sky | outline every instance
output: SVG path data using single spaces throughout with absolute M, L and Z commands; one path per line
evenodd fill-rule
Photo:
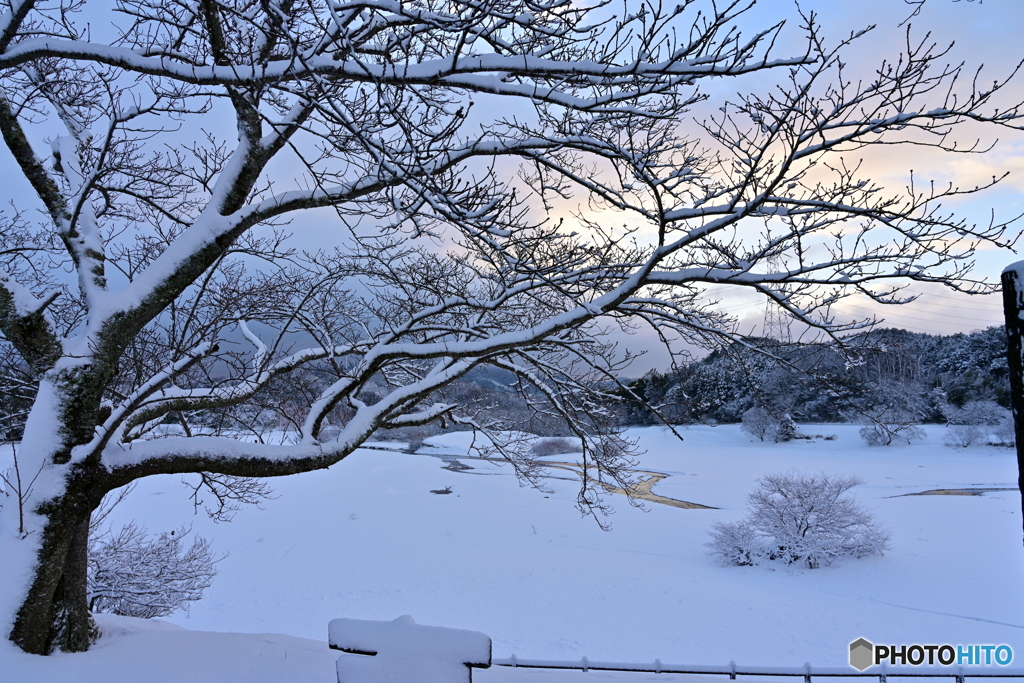
M 929 0 L 919 7 L 900 0 L 803 0 L 799 5 L 804 14 L 816 13 L 825 37 L 834 40 L 875 23 L 878 27 L 857 42 L 848 53 L 852 72 L 866 74 L 883 58 L 894 54 L 908 27 L 899 25 L 917 8 L 920 12 L 908 22 L 913 37 L 928 37 L 940 45 L 950 44 L 949 61 L 962 61 L 972 67 L 984 64 L 986 78 L 1006 75 L 1024 56 L 1024 46 L 1019 41 L 1019 30 L 1024 24 L 1024 4 L 1018 0 Z M 976 137 L 989 152 L 971 155 L 939 155 L 913 147 L 890 148 L 869 158 L 874 178 L 896 188 L 906 184 L 912 168 L 917 179 L 965 185 L 1007 172 L 1011 174 L 997 187 L 948 206 L 973 221 L 1006 220 L 1024 211 L 1024 132 L 974 127 L 964 129 L 965 142 Z M 897 307 L 881 307 L 865 299 L 852 297 L 834 310 L 842 318 L 878 317 L 884 324 L 921 332 L 944 334 L 970 331 L 1001 324 L 1002 312 L 999 294 L 970 297 L 941 288 L 914 285 L 907 292 L 920 296 L 915 302 Z M 786 20 L 775 54 L 780 55 L 799 48 L 798 4 L 787 0 L 762 0 L 740 18 L 740 26 L 748 31 Z M 739 332 L 760 334 L 765 314 L 765 302 L 756 295 L 722 291 L 722 305 L 737 317 Z M 0 171 L 7 180 L 0 189 L 0 204 L 14 199 L 20 208 L 37 206 L 29 187 L 15 167 L 5 147 L 0 150 Z M 988 248 L 977 253 L 975 274 L 995 282 L 1003 268 L 1024 256 L 1009 250 Z M 634 350 L 647 349 L 651 353 L 629 371 L 633 376 L 667 363 L 667 355 L 655 348 L 652 334 L 642 333 L 622 341 Z M 294 225 L 300 246 L 324 246 L 324 220 L 322 215 Z M 743 80 L 724 79 L 703 85 L 715 101 L 732 94 L 736 88 L 745 87 Z M 1006 89 L 1007 100 L 1024 100 L 1024 75 Z M 755 74 L 745 86 L 758 87 L 763 76 Z M 1024 228 L 1024 220 L 1011 229 L 1016 235 Z M 220 125 L 208 117 L 211 128 Z
M 874 177 L 897 187 L 906 183 L 912 168 L 917 178 L 965 185 L 1007 172 L 1011 174 L 997 187 L 949 206 L 969 219 L 984 224 L 992 214 L 1002 221 L 1024 212 L 1024 133 L 1004 129 L 996 130 L 975 127 L 962 137 L 967 141 L 974 135 L 986 145 L 994 145 L 990 152 L 979 155 L 939 155 L 908 147 L 897 148 L 877 167 Z M 952 45 L 948 58 L 951 63 L 962 61 L 971 66 L 984 65 L 988 78 L 1007 73 L 1024 58 L 1024 45 L 1020 41 L 1020 30 L 1024 23 L 1024 4 L 1016 0 L 928 0 L 910 23 L 913 36 L 929 35 L 939 45 Z M 962 332 L 1002 324 L 1002 309 L 1000 295 L 966 296 L 938 287 L 914 285 L 909 290 L 921 296 L 915 303 L 893 308 L 875 305 L 866 300 L 853 299 L 838 310 L 854 315 L 878 315 L 891 325 L 915 331 L 944 334 Z M 905 29 L 897 26 L 914 8 L 901 0 L 843 0 L 836 2 L 814 0 L 800 3 L 804 11 L 817 11 L 825 33 L 837 36 L 872 23 L 877 24 L 854 55 L 853 64 L 871 65 L 893 52 Z M 984 249 L 976 255 L 976 274 L 996 281 L 1004 267 L 1024 257 L 1008 250 Z M 742 327 L 753 327 L 763 320 L 764 310 L 755 299 L 736 303 Z M 784 13 L 791 4 L 772 0 L 757 4 L 750 16 L 766 20 Z M 1024 79 L 1018 77 L 1006 91 L 1011 99 L 1024 100 Z M 1019 222 L 1011 231 L 1018 235 L 1024 226 Z
M 1024 212 L 1024 132 L 981 126 L 965 126 L 960 139 L 967 142 L 979 141 L 988 151 L 982 154 L 961 155 L 939 154 L 918 147 L 890 147 L 869 157 L 873 178 L 895 188 L 906 187 L 913 169 L 916 182 L 934 180 L 939 187 L 949 182 L 964 187 L 1009 172 L 1009 176 L 994 188 L 946 205 L 974 223 L 985 224 L 993 218 L 1004 222 Z M 1024 57 L 1024 45 L 1019 38 L 1024 22 L 1024 4 L 1018 0 L 927 0 L 909 23 L 910 34 L 919 40 L 927 37 L 940 46 L 949 46 L 948 62 L 973 68 L 984 66 L 982 82 L 1009 74 Z M 833 309 L 838 319 L 876 318 L 882 326 L 935 334 L 961 333 L 1004 324 L 1000 293 L 970 296 L 939 286 L 914 283 L 905 291 L 918 297 L 914 302 L 898 306 L 881 306 L 864 297 L 852 296 Z M 847 52 L 851 73 L 865 74 L 885 57 L 894 57 L 900 45 L 905 44 L 907 25 L 900 26 L 917 7 L 900 0 L 804 0 L 799 7 L 806 13 L 815 12 L 825 37 L 838 40 L 855 30 L 876 26 Z M 786 19 L 777 53 L 796 43 L 793 39 L 800 22 L 795 3 L 779 0 L 760 1 L 744 17 L 742 26 L 763 27 Z M 761 334 L 765 319 L 765 300 L 755 294 L 723 289 L 717 291 L 724 308 L 737 317 L 739 332 Z M 996 283 L 1004 267 L 1023 259 L 1024 238 L 1015 250 L 987 247 L 976 252 L 974 275 Z M 631 367 L 630 376 L 664 366 L 669 357 L 654 344 L 653 335 L 641 333 L 628 344 L 649 350 L 646 356 Z M 1004 90 L 1005 101 L 1024 101 L 1024 79 L 1020 75 Z M 713 96 L 729 97 L 735 93 L 736 82 L 722 81 L 722 91 L 710 90 Z M 1012 225 L 1009 234 L 1016 239 L 1024 229 L 1024 219 Z M 794 337 L 799 335 L 798 327 L 792 326 Z

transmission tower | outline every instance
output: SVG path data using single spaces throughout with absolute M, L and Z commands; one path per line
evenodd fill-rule
M 763 328 L 763 336 L 788 344 L 792 341 L 790 329 L 791 319 L 783 308 L 773 299 L 768 299 L 766 306 Z M 768 258 L 767 263 L 769 270 L 774 272 L 782 268 L 781 254 L 777 253 Z

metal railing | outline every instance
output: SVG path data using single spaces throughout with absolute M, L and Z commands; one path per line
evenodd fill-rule
M 952 678 L 958 683 L 964 683 L 967 679 L 984 678 L 1003 678 L 1024 680 L 1024 669 L 992 668 L 966 669 L 962 666 L 889 667 L 884 663 L 874 671 L 857 672 L 850 667 L 812 667 L 809 663 L 801 667 L 759 667 L 739 666 L 732 662 L 726 667 L 713 666 L 663 664 L 659 659 L 652 663 L 623 663 L 591 661 L 586 658 L 574 661 L 521 659 L 514 655 L 506 658 L 492 658 L 492 666 L 534 669 L 544 669 L 613 671 L 678 674 L 727 675 L 732 681 L 741 676 L 759 676 L 802 677 L 806 683 L 813 683 L 813 677 L 875 678 L 881 683 L 885 683 L 889 677 L 941 678 Z

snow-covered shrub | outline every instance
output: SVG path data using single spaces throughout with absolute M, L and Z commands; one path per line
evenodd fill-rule
M 1009 411 L 991 400 L 972 400 L 959 407 L 947 403 L 943 408 L 943 413 L 949 423 L 945 440 L 946 446 L 962 448 L 988 441 L 988 427 L 1001 427 L 1009 421 L 1011 426 L 1010 433 L 1010 443 L 1014 442 L 1012 434 L 1012 416 Z M 998 442 L 1006 442 L 1002 436 L 997 436 Z M 1005 437 L 1005 427 L 1002 431 Z
M 882 425 L 874 424 L 870 424 L 863 427 L 859 430 L 859 434 L 869 446 L 889 445 L 892 440 L 892 434 Z
M 921 428 L 911 423 L 873 423 L 860 428 L 859 434 L 869 446 L 887 446 L 896 441 L 910 443 L 914 440 L 923 439 L 925 434 Z
M 991 400 L 972 400 L 959 407 L 947 404 L 943 409 L 943 413 L 950 425 L 978 425 L 997 426 L 1010 415 L 1010 411 Z
M 763 545 L 763 539 L 748 523 L 742 522 L 725 523 L 715 522 L 710 533 L 713 540 L 706 544 L 711 549 L 710 554 L 718 556 L 724 565 L 747 566 L 756 565 L 768 555 Z
M 798 428 L 797 425 L 789 413 L 785 413 L 777 422 L 777 425 L 774 437 L 775 442 L 787 442 L 792 440 L 797 437 Z
M 882 554 L 888 546 L 889 537 L 848 493 L 853 487 L 863 483 L 858 477 L 788 474 L 765 475 L 759 481 L 759 487 L 749 495 L 750 512 L 745 519 L 737 523 L 716 525 L 712 531 L 712 541 L 707 544 L 711 553 L 727 564 L 750 565 L 767 559 L 780 560 L 788 564 L 801 561 L 809 568 L 816 568 L 843 556 L 862 557 Z
M 950 447 L 961 448 L 965 448 L 976 444 L 982 442 L 985 435 L 981 428 L 977 425 L 971 424 L 952 424 L 947 427 L 947 431 L 944 440 L 945 444 Z
M 215 558 L 210 548 L 210 541 L 198 536 L 186 550 L 184 539 L 191 531 L 187 527 L 148 538 L 145 529 L 131 523 L 116 533 L 111 532 L 95 537 L 90 541 L 87 582 L 88 601 L 92 612 L 107 612 L 125 616 L 148 618 L 166 616 L 180 609 L 188 609 L 189 604 L 202 598 L 204 590 L 210 586 L 217 573 L 215 565 L 220 558 Z
M 1015 446 L 1016 442 L 1015 424 L 1012 416 L 1008 416 L 1001 421 L 994 431 L 995 441 L 994 445 Z
M 559 454 L 580 452 L 581 449 L 579 443 L 569 439 L 561 437 L 555 437 L 553 438 L 546 438 L 537 440 L 531 448 L 532 455 L 539 457 L 549 456 Z

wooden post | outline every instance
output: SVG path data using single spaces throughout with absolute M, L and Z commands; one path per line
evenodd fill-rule
M 1018 469 L 1018 484 L 1021 494 L 1022 525 L 1024 525 L 1024 340 L 1024 273 L 1024 260 L 1010 265 L 1003 272 L 1001 277 L 1006 331 L 1007 335 L 1007 350 L 1010 385 L 1011 405 L 1015 428 L 1015 434 Z

